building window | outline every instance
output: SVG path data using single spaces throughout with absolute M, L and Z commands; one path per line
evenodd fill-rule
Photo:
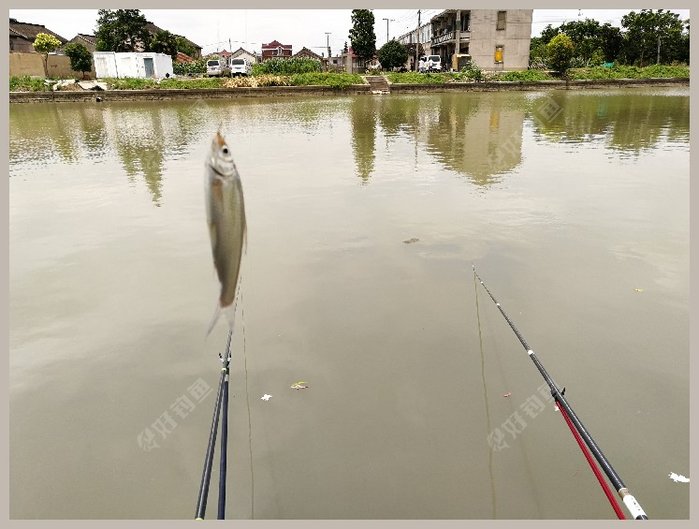
M 463 32 L 470 31 L 469 23 L 470 21 L 470 15 L 468 14 L 463 14 L 462 12 L 461 23 L 461 31 Z
M 503 54 L 504 56 L 504 46 L 502 45 L 498 45 L 495 47 L 494 60 L 495 64 L 502 64 L 504 61 Z
M 506 11 L 498 11 L 497 14 L 497 21 L 496 30 L 505 30 L 506 28 Z

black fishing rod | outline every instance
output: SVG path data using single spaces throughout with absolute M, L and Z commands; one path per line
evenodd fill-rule
M 231 356 L 230 349 L 233 332 L 229 330 L 225 354 L 219 354 L 223 365 L 221 372 L 208 444 L 206 452 L 203 472 L 199 490 L 195 519 L 203 520 L 205 516 L 212 468 L 219 421 L 219 415 L 223 415 L 222 423 L 220 463 L 218 509 L 218 519 L 225 519 L 225 509 L 227 453 L 227 432 L 228 398 L 229 367 Z
M 647 515 L 635 498 L 630 492 L 580 420 L 564 396 L 565 388 L 562 392 L 557 386 L 525 339 L 477 273 L 475 265 L 472 265 L 473 273 L 490 297 L 528 354 L 548 385 L 555 402 L 561 407 L 572 424 L 601 467 L 612 484 L 631 515 L 635 519 L 648 519 Z

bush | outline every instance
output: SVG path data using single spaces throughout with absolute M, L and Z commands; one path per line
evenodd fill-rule
M 493 75 L 493 80 L 504 81 L 534 81 L 551 80 L 552 78 L 550 74 L 542 70 L 534 69 L 530 69 L 530 70 L 499 72 Z
M 601 67 L 583 68 L 571 69 L 569 75 L 574 79 L 633 79 L 656 78 L 690 78 L 689 67 L 685 65 L 676 66 L 660 65 L 653 65 L 644 67 L 621 65 L 615 65 L 611 68 Z
M 363 84 L 363 80 L 361 76 L 357 74 L 341 73 L 332 73 L 317 72 L 313 73 L 297 74 L 291 76 L 291 84 L 297 86 L 313 85 L 328 86 L 332 88 L 343 89 L 354 84 Z
M 10 91 L 15 92 L 23 92 L 46 91 L 50 89 L 46 84 L 42 78 L 31 77 L 26 75 L 24 76 L 13 76 L 9 78 Z
M 443 84 L 452 78 L 448 74 L 434 73 L 429 73 L 407 72 L 402 73 L 394 72 L 386 73 L 386 76 L 391 83 L 400 84 Z
M 261 75 L 265 74 L 282 75 L 290 75 L 322 71 L 322 66 L 320 61 L 315 59 L 297 57 L 288 59 L 278 58 L 269 59 L 261 63 L 254 64 L 252 70 L 252 75 Z
M 206 73 L 206 63 L 208 59 L 203 58 L 190 62 L 173 62 L 173 73 L 176 75 L 194 75 L 198 76 Z
M 555 70 L 562 74 L 566 72 L 570 66 L 574 55 L 574 46 L 569 36 L 564 33 L 560 33 L 552 38 L 550 42 L 546 45 L 547 59 L 548 64 Z

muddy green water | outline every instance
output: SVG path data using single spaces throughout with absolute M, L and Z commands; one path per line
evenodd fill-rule
M 218 287 L 210 253 L 203 199 L 203 163 L 210 140 L 219 125 L 231 143 L 244 186 L 249 229 L 231 377 L 228 492 L 229 518 L 510 519 L 613 518 L 614 514 L 560 415 L 540 391 L 543 380 L 485 292 L 475 288 L 472 263 L 526 338 L 650 518 L 688 518 L 690 485 L 669 480 L 669 472 L 689 476 L 688 284 L 689 280 L 689 93 L 687 87 L 517 93 L 484 93 L 151 103 L 19 104 L 10 106 L 9 181 L 10 296 L 10 513 L 12 518 L 193 518 L 226 331 L 223 321 L 205 338 Z M 207 517 L 215 517 L 218 472 L 216 460 Z M 289 388 L 302 380 L 308 389 Z

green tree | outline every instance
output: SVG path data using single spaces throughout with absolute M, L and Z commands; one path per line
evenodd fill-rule
M 554 37 L 560 33 L 560 29 L 558 27 L 554 28 L 549 24 L 541 31 L 541 39 L 544 44 L 548 44 Z
M 620 28 L 613 26 L 608 22 L 600 27 L 600 31 L 602 40 L 602 51 L 604 55 L 604 60 L 607 62 L 613 62 L 619 57 L 621 50 L 623 41 L 623 37 Z
M 547 61 L 550 67 L 551 67 L 562 75 L 565 75 L 569 67 L 574 56 L 574 46 L 569 36 L 563 33 L 560 33 L 551 39 L 546 48 L 547 50 Z
M 45 77 L 49 77 L 48 70 L 48 54 L 54 52 L 61 45 L 61 41 L 52 35 L 44 33 L 38 33 L 33 43 L 33 46 L 37 53 L 42 54 L 44 66 Z
M 197 55 L 197 48 L 185 38 L 181 36 L 177 35 L 176 37 L 175 35 L 177 51 L 181 52 L 193 58 Z
M 175 60 L 177 56 L 178 49 L 178 45 L 176 36 L 166 30 L 159 30 L 151 37 L 148 50 L 169 55 Z
M 150 42 L 150 36 L 146 28 L 148 22 L 139 9 L 119 9 L 115 10 L 99 9 L 98 14 L 97 27 L 95 32 L 96 40 L 96 50 L 101 51 L 127 52 L 147 50 Z
M 679 15 L 663 9 L 654 10 L 650 9 L 643 9 L 639 12 L 632 11 L 623 17 L 621 24 L 625 30 L 622 53 L 626 63 L 643 66 L 653 63 L 668 63 L 674 60 L 678 60 L 679 50 L 682 46 L 683 32 L 685 25 L 680 19 Z
M 351 18 L 353 27 L 350 29 L 349 36 L 351 47 L 360 60 L 365 61 L 371 60 L 376 52 L 376 37 L 374 31 L 374 27 L 375 19 L 372 11 L 365 9 L 353 9 Z
M 82 72 L 84 78 L 85 72 L 91 71 L 92 65 L 92 55 L 88 49 L 81 43 L 70 43 L 64 47 L 64 53 L 70 58 L 71 67 L 74 71 L 78 71 Z
M 543 37 L 532 37 L 530 43 L 530 52 L 529 63 L 530 67 L 540 67 L 545 65 L 546 53 L 546 46 L 547 42 L 544 42 Z
M 394 39 L 393 39 L 382 46 L 378 53 L 378 57 L 383 69 L 386 70 L 390 70 L 395 67 L 403 66 L 407 61 L 409 56 L 407 48 L 403 45 Z

